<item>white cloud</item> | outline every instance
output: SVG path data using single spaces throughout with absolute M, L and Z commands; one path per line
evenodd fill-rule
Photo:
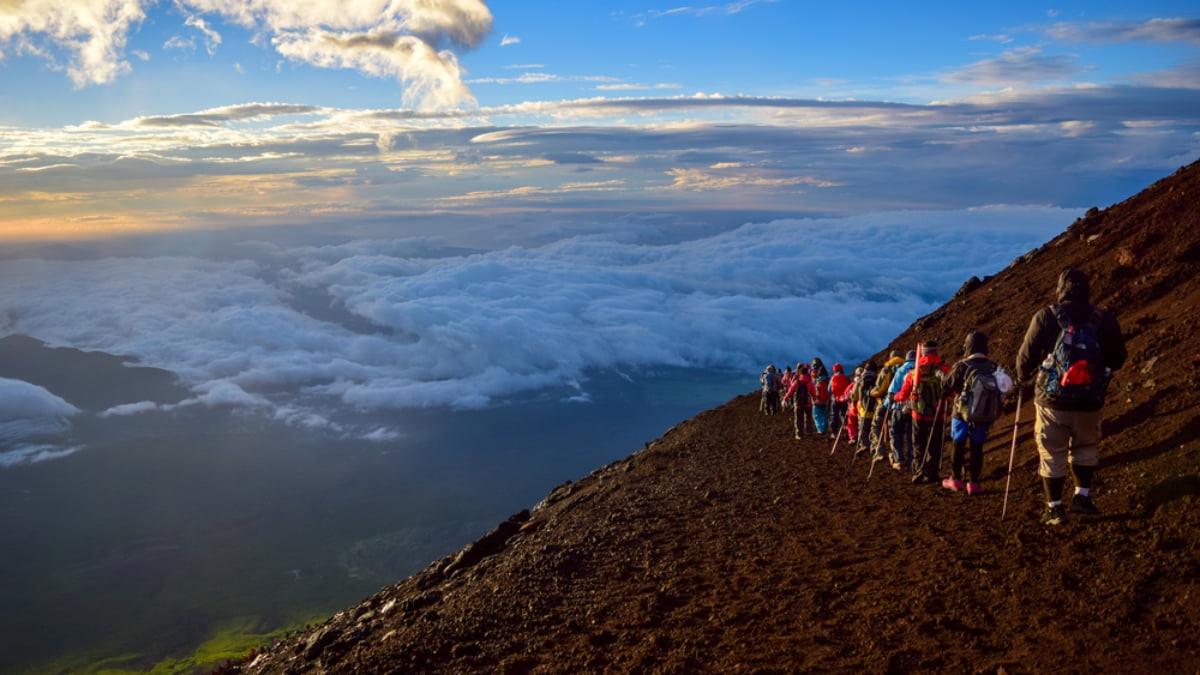
M 520 43 L 521 41 L 519 37 L 509 35 L 505 34 L 502 39 L 500 43 L 502 47 Z
M 123 55 L 129 31 L 145 18 L 142 0 L 74 0 L 66 2 L 21 2 L 0 4 L 0 41 L 16 40 L 21 49 L 47 57 L 57 67 L 64 68 L 76 86 L 108 83 L 131 68 Z M 67 51 L 67 65 L 57 64 L 57 52 Z
M 375 77 L 395 77 L 406 86 L 406 100 L 417 106 L 451 107 L 474 102 L 462 79 L 456 55 L 445 44 L 466 50 L 479 46 L 492 27 L 492 15 L 482 0 L 357 0 L 353 2 L 322 1 L 297 3 L 286 0 L 178 0 L 177 6 L 187 14 L 183 24 L 200 32 L 211 55 L 221 43 L 221 36 L 205 14 L 266 34 L 283 57 L 323 68 L 350 68 Z M 145 18 L 151 0 L 69 0 L 60 2 L 28 2 L 0 5 L 0 42 L 16 41 L 21 52 L 41 55 L 56 65 L 57 55 L 65 51 L 69 62 L 64 67 L 77 86 L 109 83 L 131 69 L 124 55 L 129 35 Z M 187 48 L 194 44 L 191 39 L 175 36 L 166 42 L 167 48 Z
M 19 380 L 0 378 L 0 422 L 6 422 L 20 419 L 69 417 L 79 412 L 76 407 L 41 387 Z
M 248 261 L 220 263 L 190 258 L 110 259 L 86 261 L 9 260 L 0 271 L 0 330 L 31 335 L 48 343 L 134 355 L 144 364 L 178 372 L 197 395 L 180 405 L 233 406 L 257 411 L 295 425 L 359 437 L 391 438 L 392 431 L 375 426 L 356 431 L 337 420 L 339 411 L 434 406 L 481 407 L 528 390 L 557 386 L 586 401 L 586 374 L 593 369 L 631 369 L 667 365 L 755 370 L 763 363 L 819 354 L 848 361 L 865 356 L 950 296 L 968 276 L 992 273 L 1062 229 L 1077 214 L 1050 208 L 997 208 L 968 211 L 897 213 L 824 220 L 790 220 L 745 225 L 716 235 L 680 241 L 678 233 L 644 225 L 610 223 L 591 235 L 571 235 L 549 243 L 473 253 L 437 249 L 430 240 L 362 240 L 335 246 L 272 249 L 274 271 Z M 149 407 L 134 403 L 108 414 L 129 414 Z M 896 240 L 908 242 L 903 256 L 896 253 Z
M 996 58 L 979 61 L 960 70 L 943 76 L 940 80 L 950 83 L 958 83 L 987 86 L 1006 86 L 1032 84 L 1051 81 L 1063 81 L 1084 70 L 1067 56 L 1043 54 L 1040 48 L 1026 47 L 1011 50 Z

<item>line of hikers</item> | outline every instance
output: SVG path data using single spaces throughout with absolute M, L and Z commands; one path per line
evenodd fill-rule
M 988 356 L 988 338 L 982 331 L 970 331 L 965 339 L 962 359 L 949 366 L 940 358 L 935 341 L 922 343 L 902 356 L 894 349 L 881 367 L 869 360 L 848 377 L 838 362 L 829 374 L 820 358 L 780 371 L 772 364 L 761 373 L 761 412 L 772 415 L 791 409 L 796 440 L 811 434 L 833 437 L 835 451 L 843 433 L 857 455 L 870 453 L 873 461 L 890 460 L 892 469 L 911 472 L 913 484 L 935 484 L 971 495 L 980 494 L 984 444 L 1007 399 L 1017 386 L 1034 388 L 1036 407 L 1035 432 L 1040 458 L 1039 470 L 1047 503 L 1041 522 L 1058 526 L 1067 520 L 1062 494 L 1068 472 L 1077 485 L 1069 510 L 1082 514 L 1098 514 L 1090 493 L 1098 460 L 1101 409 L 1111 372 L 1122 366 L 1127 356 L 1119 325 L 1112 314 L 1090 304 L 1087 276 L 1070 268 L 1059 276 L 1056 304 L 1038 311 L 1031 322 L 1017 358 L 1016 371 L 1020 385 Z M 947 431 L 953 442 L 949 476 L 940 479 L 944 438 Z
M 791 409 L 796 440 L 811 434 L 827 435 L 839 443 L 843 434 L 856 455 L 870 453 L 872 461 L 888 460 L 895 471 L 911 471 L 914 483 L 935 483 L 973 495 L 979 493 L 983 443 L 990 429 L 990 423 L 1000 416 L 1005 396 L 1013 390 L 1012 378 L 987 357 L 987 337 L 976 330 L 967 337 L 966 358 L 950 369 L 940 360 L 936 342 L 923 343 L 903 356 L 894 349 L 881 367 L 869 360 L 848 376 L 839 362 L 834 364 L 830 375 L 820 358 L 779 371 L 772 364 L 761 374 L 763 413 L 772 414 Z M 951 477 L 938 481 L 946 419 L 954 445 Z

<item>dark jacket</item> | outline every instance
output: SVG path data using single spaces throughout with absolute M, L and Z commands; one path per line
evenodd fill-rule
M 963 390 L 966 384 L 967 375 L 974 370 L 987 374 L 994 373 L 999 366 L 987 357 L 988 348 L 986 335 L 978 331 L 974 331 L 967 336 L 964 346 L 964 358 L 956 363 L 943 377 L 943 396 L 952 399 Z M 961 420 L 965 418 L 956 404 L 953 409 L 953 416 Z
M 1019 352 L 1016 365 L 1018 381 L 1025 385 L 1033 382 L 1039 372 L 1042 361 L 1054 348 L 1060 329 L 1058 322 L 1054 315 L 1055 307 L 1051 306 L 1038 311 L 1032 319 Z M 1086 275 L 1079 270 L 1067 269 L 1060 275 L 1057 291 L 1058 306 L 1062 308 L 1072 323 L 1082 326 L 1088 322 L 1094 307 L 1089 301 L 1090 291 Z M 1127 357 L 1125 344 L 1116 316 L 1101 309 L 1101 320 L 1096 334 L 1104 366 L 1115 372 L 1123 365 Z M 1035 400 L 1040 405 L 1066 410 L 1098 410 L 1102 404 L 1084 404 L 1068 402 L 1052 403 L 1042 391 L 1038 391 Z

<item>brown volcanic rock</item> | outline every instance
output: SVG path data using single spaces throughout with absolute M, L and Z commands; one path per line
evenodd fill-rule
M 1111 388 L 1095 500 L 1104 513 L 1052 529 L 1038 524 L 1041 501 L 1029 401 L 1022 410 L 1006 518 L 1001 519 L 1016 403 L 997 424 L 985 449 L 984 494 L 970 498 L 932 486 L 916 486 L 880 462 L 868 480 L 869 464 L 823 438 L 793 439 L 788 416 L 761 416 L 756 394 L 744 395 L 679 425 L 638 453 L 557 489 L 529 513 L 521 512 L 473 545 L 231 670 L 258 673 L 470 672 L 503 673 L 653 672 L 1134 672 L 1193 673 L 1200 669 L 1200 458 L 1200 288 L 1195 277 L 1200 248 L 1200 164 L 1193 164 L 1120 205 L 1090 213 L 1057 238 L 988 279 L 968 284 L 946 306 L 923 318 L 886 348 L 909 349 L 920 339 L 937 339 L 952 359 L 969 330 L 979 328 L 991 336 L 992 357 L 1010 368 L 1032 313 L 1051 301 L 1060 269 L 1075 265 L 1089 272 L 1094 300 L 1118 313 L 1132 355 Z

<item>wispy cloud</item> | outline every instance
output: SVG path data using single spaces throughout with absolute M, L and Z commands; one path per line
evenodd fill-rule
M 1064 81 L 1086 69 L 1067 56 L 1054 54 L 1044 54 L 1040 48 L 1027 47 L 1010 50 L 999 57 L 976 62 L 958 71 L 944 75 L 940 78 L 942 82 L 990 86 L 1004 86 L 1025 85 L 1048 82 Z
M 517 44 L 521 42 L 520 38 L 518 37 L 505 34 L 502 38 L 500 43 L 502 47 Z
M 1046 31 L 1047 35 L 1056 39 L 1069 42 L 1090 43 L 1123 43 L 1136 42 L 1169 43 L 1175 42 L 1200 46 L 1200 19 L 1182 18 L 1157 18 L 1143 22 L 1109 21 L 1077 22 L 1062 22 L 1051 25 Z

